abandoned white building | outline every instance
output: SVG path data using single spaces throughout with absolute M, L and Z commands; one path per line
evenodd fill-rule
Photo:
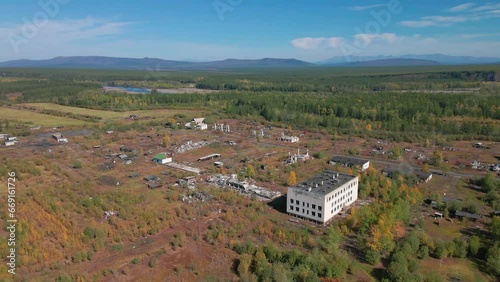
M 367 160 L 349 157 L 343 156 L 334 156 L 329 162 L 329 164 L 334 165 L 340 165 L 350 167 L 358 168 L 362 171 L 364 171 L 368 169 L 371 163 Z
M 318 175 L 298 185 L 288 188 L 287 199 L 287 213 L 306 219 L 323 224 L 328 222 L 344 208 L 354 203 L 358 197 L 358 177 L 327 170 Z
M 204 123 L 205 118 L 194 118 L 192 121 L 185 124 L 185 127 L 189 129 L 203 130 L 207 130 L 208 129 L 208 125 Z
M 283 142 L 298 143 L 299 141 L 299 137 L 295 136 L 286 136 L 283 132 L 280 137 L 279 136 L 278 140 Z

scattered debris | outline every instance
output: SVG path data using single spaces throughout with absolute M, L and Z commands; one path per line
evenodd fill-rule
M 174 150 L 176 154 L 177 153 L 183 153 L 189 151 L 198 149 L 209 145 L 218 141 L 201 141 L 194 143 L 191 141 L 189 141 Z
M 245 181 L 239 181 L 236 174 L 234 174 L 230 176 L 220 175 L 213 175 L 207 178 L 208 183 L 222 188 L 229 187 L 236 190 L 242 194 L 249 197 L 255 197 L 259 200 L 271 200 L 282 195 L 277 191 L 271 191 L 267 189 L 251 184 Z
M 119 214 L 119 213 L 112 210 L 110 211 L 105 211 L 104 214 L 105 218 L 103 219 L 107 220 L 109 217 L 114 216 L 118 216 Z
M 176 185 L 180 186 L 181 187 L 186 187 L 189 189 L 193 190 L 197 188 L 196 178 L 193 176 L 188 176 L 190 177 L 185 177 L 176 181 Z
M 132 178 L 136 178 L 140 176 L 141 175 L 137 172 L 131 174 L 127 177 Z
M 184 202 L 191 203 L 195 201 L 204 203 L 212 198 L 208 193 L 200 191 L 188 196 L 183 196 L 182 201 Z
M 474 169 L 483 169 L 484 167 L 485 166 L 481 165 L 481 162 L 480 162 L 476 160 L 471 163 L 471 168 Z

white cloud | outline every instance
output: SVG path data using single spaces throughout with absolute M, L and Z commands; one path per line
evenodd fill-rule
M 112 38 L 124 33 L 126 27 L 133 23 L 113 21 L 89 17 L 82 19 L 48 20 L 36 25 L 29 23 L 5 26 L 0 26 L 0 37 L 7 40 L 0 40 L 0 49 L 3 50 L 3 56 L 10 58 L 18 58 L 33 57 L 33 53 L 38 55 L 43 52 L 49 53 L 53 50 L 57 50 L 67 48 L 71 46 L 79 47 L 78 44 L 85 40 L 87 41 Z
M 500 9 L 500 3 L 494 4 L 491 3 L 484 5 L 476 7 L 476 8 L 470 10 L 470 12 L 480 12 L 489 11 L 493 10 Z
M 469 3 L 465 3 L 460 5 L 455 6 L 449 9 L 448 11 L 453 12 L 461 12 L 467 10 L 468 10 L 474 6 L 475 6 L 475 4 L 470 2 Z
M 495 35 L 500 36 L 500 34 L 465 34 L 447 37 L 427 37 L 416 34 L 407 36 L 390 33 L 384 33 L 380 34 L 356 34 L 349 38 L 344 38 L 336 48 L 334 48 L 320 44 L 318 48 L 308 50 L 296 48 L 301 51 L 300 55 L 325 59 L 336 56 L 342 56 L 347 58 L 359 56 L 394 56 L 410 54 L 434 54 L 438 53 L 450 55 L 456 55 L 483 56 L 500 57 L 500 49 L 496 48 L 500 45 L 500 40 L 494 41 L 491 37 Z
M 319 47 L 326 40 L 327 39 L 323 37 L 319 38 L 315 38 L 307 37 L 305 38 L 298 38 L 291 41 L 292 45 L 297 48 L 302 49 L 308 50 L 309 49 L 315 49 Z
M 469 16 L 429 16 L 421 17 L 420 20 L 414 21 L 403 21 L 399 23 L 403 26 L 410 27 L 419 27 L 442 26 L 448 26 L 456 23 L 460 23 L 469 21 L 474 20 L 480 20 L 480 17 L 467 15 Z
M 339 47 L 342 43 L 343 42 L 343 38 L 339 37 L 331 37 L 326 39 L 326 44 L 330 47 L 335 48 Z
M 448 9 L 449 12 L 455 12 L 460 14 L 453 16 L 427 16 L 421 17 L 417 20 L 411 20 L 401 21 L 400 25 L 407 27 L 433 27 L 431 26 L 445 27 L 453 25 L 459 23 L 474 21 L 478 21 L 500 17 L 500 4 L 493 4 L 489 3 L 485 5 L 480 6 L 476 6 L 476 4 L 469 2 Z
M 317 49 L 323 47 L 328 47 L 335 48 L 339 46 L 342 42 L 344 40 L 340 37 L 332 37 L 328 38 L 322 37 L 314 38 L 310 37 L 307 37 L 303 38 L 298 38 L 291 41 L 291 44 L 296 48 L 306 50 L 310 50 Z
M 500 36 L 500 33 L 478 33 L 474 34 L 461 34 L 457 36 L 458 38 L 463 39 L 474 39 L 484 37 L 493 37 Z
M 375 5 L 361 6 L 356 6 L 350 7 L 351 10 L 358 11 L 362 11 L 376 8 L 380 7 L 384 7 L 387 5 L 383 4 L 373 4 Z
M 436 25 L 436 23 L 432 21 L 427 21 L 422 20 L 418 21 L 402 21 L 399 23 L 403 26 L 408 27 L 427 27 Z

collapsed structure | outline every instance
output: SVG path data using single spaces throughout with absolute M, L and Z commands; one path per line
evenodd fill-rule
M 230 176 L 222 175 L 213 175 L 207 178 L 207 182 L 211 184 L 222 188 L 229 187 L 236 190 L 242 194 L 247 196 L 254 197 L 260 200 L 271 200 L 282 195 L 277 191 L 273 191 L 251 184 L 246 181 L 239 181 L 236 174 L 234 174 Z
M 205 123 L 204 122 L 205 118 L 194 118 L 193 120 L 185 124 L 185 127 L 189 129 L 204 130 L 208 129 L 208 125 Z
M 303 161 L 304 162 L 313 158 L 309 155 L 309 151 L 307 148 L 306 153 L 307 154 L 300 154 L 300 149 L 298 149 L 296 154 L 291 155 L 290 151 L 289 154 L 287 158 L 283 162 L 284 165 L 288 165 L 296 163 L 299 161 Z

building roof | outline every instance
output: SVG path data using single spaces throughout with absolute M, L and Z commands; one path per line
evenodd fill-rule
M 433 174 L 429 172 L 419 171 L 415 171 L 415 174 L 417 178 L 425 180 L 432 176 Z
M 209 160 L 215 158 L 217 158 L 221 157 L 221 154 L 212 154 L 202 157 L 199 158 L 198 161 L 202 161 Z
M 330 161 L 330 162 L 341 163 L 348 165 L 354 165 L 361 166 L 370 161 L 362 159 L 361 159 L 344 156 L 334 156 Z
M 326 170 L 321 173 L 291 188 L 295 189 L 295 191 L 300 191 L 308 194 L 315 195 L 326 195 L 330 193 L 353 179 L 357 178 L 357 176 L 350 175 L 336 172 L 330 170 Z
M 159 153 L 155 155 L 153 159 L 157 159 L 162 160 L 167 158 L 168 157 L 166 153 Z
M 55 138 L 63 138 L 63 135 L 60 133 L 55 133 L 51 135 Z
M 455 214 L 455 216 L 465 217 L 475 219 L 480 219 L 481 216 L 477 214 L 467 213 L 469 212 L 456 211 Z
M 143 179 L 147 181 L 158 181 L 161 179 L 157 176 L 153 175 L 147 175 L 149 176 L 145 176 Z
M 204 122 L 205 118 L 194 118 L 193 120 L 196 124 L 200 124 Z

